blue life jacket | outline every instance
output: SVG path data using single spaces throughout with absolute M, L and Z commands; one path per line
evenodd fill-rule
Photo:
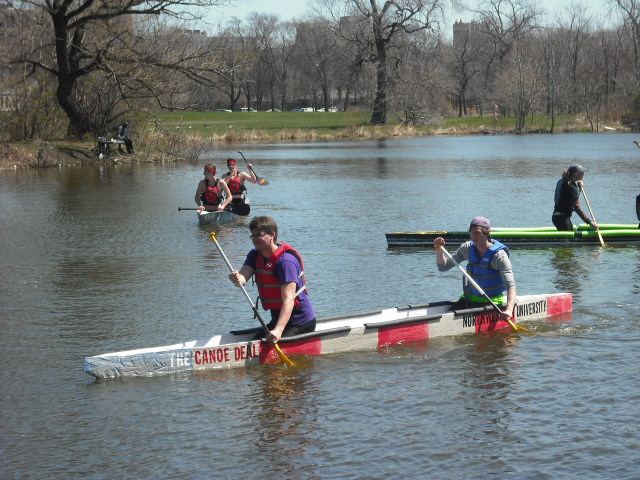
M 500 299 L 506 290 L 506 286 L 499 271 L 490 267 L 491 260 L 498 251 L 504 249 L 509 256 L 510 252 L 507 246 L 501 243 L 494 240 L 494 242 L 485 253 L 483 257 L 479 259 L 479 253 L 472 241 L 469 252 L 469 259 L 467 267 L 467 271 L 488 296 L 494 299 Z M 471 283 L 468 287 L 471 294 L 484 299 L 484 296 Z

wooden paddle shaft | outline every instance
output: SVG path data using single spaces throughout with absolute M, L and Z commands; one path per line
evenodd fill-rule
M 266 333 L 269 334 L 269 331 L 265 323 L 255 305 L 249 295 L 244 286 L 240 282 L 240 286 L 245 296 L 248 301 Z M 214 231 L 210 235 L 223 259 L 227 266 L 230 272 L 233 272 L 234 270 L 228 259 L 217 241 L 216 236 Z
M 591 215 L 593 223 L 597 224 L 597 222 L 594 215 L 592 210 L 583 185 L 581 181 L 580 186 L 580 188 L 587 204 L 588 209 Z M 598 227 L 596 227 L 596 231 L 601 244 L 603 247 L 605 244 L 603 238 Z

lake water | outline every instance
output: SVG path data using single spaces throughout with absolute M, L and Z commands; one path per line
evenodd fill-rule
M 194 207 L 193 196 L 202 171 L 201 165 L 154 165 L 8 171 L 0 173 L 0 326 L 3 337 L 0 404 L 0 477 L 63 479 L 379 479 L 383 478 L 494 479 L 640 478 L 640 439 L 637 426 L 640 413 L 640 247 L 513 248 L 512 255 L 519 294 L 573 292 L 573 314 L 528 325 L 534 335 L 518 335 L 511 332 L 438 339 L 421 346 L 313 358 L 297 370 L 268 366 L 240 370 L 96 381 L 82 371 L 83 357 L 114 351 L 176 343 L 257 325 L 241 292 L 227 281 L 227 268 L 208 236 L 213 229 L 230 262 L 239 268 L 251 246 L 247 224 L 199 228 L 194 211 L 178 212 L 178 207 Z M 550 225 L 554 185 L 565 167 L 578 162 L 588 168 L 584 186 L 599 223 L 636 223 L 635 198 L 640 192 L 640 152 L 629 134 L 449 137 L 349 142 L 228 146 L 209 153 L 202 163 L 212 160 L 221 171 L 227 158 L 240 149 L 269 186 L 248 185 L 253 214 L 274 216 L 280 225 L 279 238 L 297 247 L 304 256 L 311 295 L 319 317 L 455 298 L 461 286 L 460 272 L 438 273 L 433 249 L 387 249 L 384 232 L 436 229 L 465 230 L 472 216 L 487 215 L 496 227 Z

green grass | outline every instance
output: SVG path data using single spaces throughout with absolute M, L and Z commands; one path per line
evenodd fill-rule
M 499 117 L 495 120 L 493 115 L 459 117 L 455 116 L 445 117 L 432 124 L 423 126 L 399 126 L 398 121 L 399 115 L 392 111 L 387 115 L 388 123 L 383 126 L 369 126 L 370 112 L 160 112 L 155 115 L 171 133 L 193 134 L 202 138 L 231 141 L 260 141 L 270 139 L 292 140 L 308 138 L 363 138 L 367 137 L 437 135 L 457 135 L 487 133 L 514 133 L 516 123 L 514 117 Z M 556 116 L 555 125 L 555 133 L 589 131 L 588 126 L 576 116 Z M 531 132 L 548 132 L 551 127 L 551 118 L 541 115 L 527 116 L 525 130 Z
M 367 112 L 255 112 L 163 112 L 156 115 L 169 130 L 186 130 L 206 136 L 213 135 L 226 135 L 230 129 L 257 130 L 263 131 L 270 136 L 284 130 L 312 130 L 321 135 L 334 135 L 348 127 L 359 126 L 368 122 L 371 114 Z

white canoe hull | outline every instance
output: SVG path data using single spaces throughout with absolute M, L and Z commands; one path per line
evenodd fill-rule
M 306 355 L 318 355 L 379 349 L 410 342 L 427 342 L 432 338 L 492 331 L 511 328 L 507 321 L 498 320 L 496 312 L 488 307 L 455 312 L 450 310 L 450 301 L 430 304 L 390 308 L 384 310 L 319 319 L 315 332 L 281 339 L 279 346 L 287 356 Z M 111 378 L 123 376 L 148 376 L 190 371 L 245 367 L 262 364 L 281 363 L 277 353 L 271 344 L 252 339 L 257 329 L 251 329 L 173 345 L 110 353 L 85 358 L 83 371 L 97 378 Z M 526 321 L 537 320 L 572 311 L 572 293 L 559 294 L 519 296 L 514 321 L 520 323 Z
M 228 223 L 241 221 L 244 217 L 239 216 L 229 211 L 223 210 L 224 211 L 209 212 L 205 211 L 201 212 L 197 212 L 199 224 L 202 225 L 212 225 L 224 223 Z
M 196 212 L 198 219 L 200 226 L 208 225 L 212 225 L 225 223 L 229 223 L 242 222 L 245 216 L 237 215 L 228 210 L 221 211 L 214 211 L 210 212 L 208 211 Z M 246 197 L 244 203 L 248 206 L 250 203 L 250 199 Z

